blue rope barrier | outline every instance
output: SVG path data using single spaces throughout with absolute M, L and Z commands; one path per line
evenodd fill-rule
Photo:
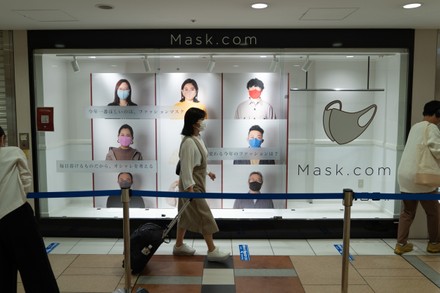
M 343 199 L 343 193 L 263 193 L 259 194 L 241 193 L 194 193 L 161 191 L 131 190 L 131 195 L 134 196 L 150 197 L 195 198 L 228 199 L 271 199 L 275 200 L 292 199 Z M 440 200 L 440 194 L 424 193 L 420 194 L 398 193 L 377 193 L 379 192 L 368 193 L 362 192 L 358 193 L 354 192 L 354 199 L 389 200 Z M 86 197 L 113 196 L 121 196 L 121 190 L 99 190 L 97 191 L 72 191 L 50 192 L 32 192 L 27 195 L 28 198 L 63 198 Z

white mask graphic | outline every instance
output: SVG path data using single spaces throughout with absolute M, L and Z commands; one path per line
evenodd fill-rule
M 323 115 L 323 122 L 324 130 L 330 140 L 334 141 L 339 144 L 346 144 L 352 141 L 361 135 L 368 127 L 372 121 L 377 111 L 377 105 L 373 104 L 362 110 L 355 112 L 348 112 L 342 111 L 342 104 L 340 100 L 335 100 L 326 105 Z M 364 115 L 371 110 L 373 108 L 373 112 L 369 120 L 362 127 L 359 123 L 359 119 Z M 339 109 L 335 108 L 330 109 L 330 107 L 335 104 L 339 104 Z

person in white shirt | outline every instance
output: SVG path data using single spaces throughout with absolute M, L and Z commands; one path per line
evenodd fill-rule
M 401 193 L 437 193 L 437 188 L 418 184 L 414 181 L 417 170 L 418 162 L 418 155 L 417 149 L 418 145 L 424 141 L 426 131 L 428 147 L 436 159 L 440 161 L 440 131 L 437 125 L 440 123 L 440 101 L 431 101 L 425 104 L 423 112 L 423 121 L 415 124 L 411 127 L 398 169 L 398 182 Z M 439 230 L 439 222 L 440 218 L 439 211 L 439 204 L 438 200 L 403 200 L 403 207 L 399 218 L 397 242 L 394 252 L 399 255 L 413 250 L 413 244 L 408 242 L 408 238 L 410 227 L 415 217 L 418 204 L 420 202 L 426 214 L 429 239 L 427 247 L 427 251 L 431 253 L 440 253 Z
M 17 292 L 17 271 L 19 271 L 24 288 L 27 293 L 58 293 L 59 289 L 48 258 L 43 239 L 40 233 L 32 208 L 26 199 L 26 193 L 30 191 L 32 186 L 32 178 L 25 154 L 17 147 L 6 147 L 6 134 L 0 126 L 0 236 L 0 292 Z
M 264 89 L 264 83 L 260 80 L 255 78 L 248 81 L 247 86 L 249 96 L 247 100 L 239 104 L 236 110 L 234 119 L 276 119 L 276 115 L 274 111 L 272 106 L 268 103 L 262 100 L 261 95 Z

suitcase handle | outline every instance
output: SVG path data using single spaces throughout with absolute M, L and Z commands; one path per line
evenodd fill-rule
M 170 238 L 168 234 L 177 222 L 181 215 L 191 202 L 192 202 L 193 198 L 191 198 L 186 201 L 178 212 L 175 218 L 168 224 L 166 229 L 163 231 L 162 238 L 163 242 L 168 243 L 170 243 Z

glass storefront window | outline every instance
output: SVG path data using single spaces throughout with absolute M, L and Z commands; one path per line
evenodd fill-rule
M 404 144 L 405 124 L 397 122 L 406 120 L 406 83 L 408 71 L 408 56 L 406 52 L 393 50 L 337 51 L 289 51 L 283 50 L 261 51 L 211 50 L 97 51 L 37 50 L 34 55 L 36 110 L 53 109 L 54 131 L 37 131 L 39 191 L 85 191 L 118 189 L 118 173 L 128 171 L 132 173 L 134 190 L 175 191 L 178 178 L 175 172 L 183 122 L 182 115 L 188 106 L 183 101 L 196 97 L 199 101 L 190 105 L 205 109 L 208 115 L 206 132 L 202 136 L 210 153 L 209 170 L 217 174 L 216 181 L 207 180 L 207 192 L 240 193 L 256 192 L 267 193 L 337 193 L 348 187 L 359 192 L 396 193 L 396 173 L 398 161 Z M 333 218 L 343 218 L 341 200 L 310 200 L 294 199 L 239 202 L 233 199 L 208 199 L 215 218 L 267 218 L 280 217 L 284 219 Z M 41 217 L 122 218 L 122 209 L 105 196 L 93 197 L 45 199 L 40 200 Z M 145 197 L 136 199 L 130 212 L 132 218 L 167 218 L 176 215 L 175 198 Z M 352 210 L 352 218 L 394 218 L 395 202 L 381 201 L 356 201 Z M 118 137 L 120 128 L 126 124 L 133 130 L 132 155 L 122 158 L 115 153 L 123 141 Z M 262 91 L 252 92 L 255 82 L 262 82 Z M 196 88 L 184 86 L 189 78 L 196 82 Z M 119 159 L 130 165 L 118 164 Z M 249 184 L 256 181 L 263 184 Z

